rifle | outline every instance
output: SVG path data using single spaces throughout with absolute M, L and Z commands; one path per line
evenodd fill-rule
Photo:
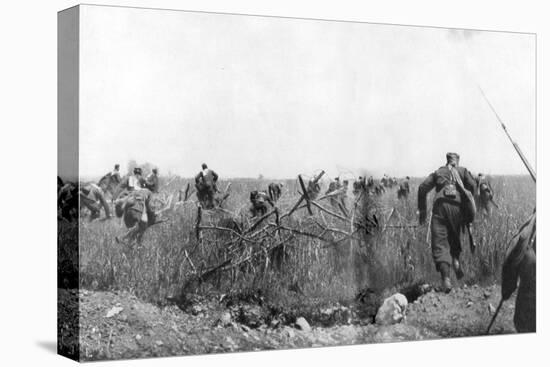
M 536 184 L 536 173 L 523 154 L 521 150 L 517 144 L 512 138 L 508 132 L 505 125 L 496 111 L 488 99 L 484 92 L 482 88 L 478 85 L 479 90 L 500 123 L 507 136 L 527 169 L 533 180 Z
M 490 330 L 495 321 L 498 314 L 504 302 L 504 299 L 501 299 L 499 304 L 496 310 L 486 331 L 486 335 L 489 335 Z

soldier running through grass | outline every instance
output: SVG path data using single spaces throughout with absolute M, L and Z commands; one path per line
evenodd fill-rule
M 218 191 L 217 186 L 217 182 L 219 177 L 217 173 L 211 169 L 209 169 L 206 163 L 201 164 L 202 169 L 195 177 L 195 184 L 197 192 L 197 196 L 200 202 L 204 205 L 206 209 L 210 209 L 214 207 L 214 196 Z
M 462 186 L 473 194 L 475 187 L 475 181 L 469 171 L 464 167 L 459 167 L 459 155 L 455 153 L 447 153 L 446 157 L 447 163 L 428 176 L 418 188 L 418 209 L 420 226 L 426 222 L 427 212 L 427 195 L 434 187 L 436 191 L 432 207 L 431 236 L 432 255 L 437 269 L 441 276 L 442 288 L 446 293 L 450 292 L 452 285 L 450 277 L 450 268 L 452 264 L 458 280 L 464 276 L 459 260 L 461 249 L 461 232 L 466 220 L 466 214 L 463 206 L 467 200 L 461 192 L 458 186 Z
M 156 223 L 157 215 L 151 207 L 151 200 L 152 194 L 150 190 L 146 189 L 140 189 L 128 193 L 124 200 L 118 200 L 115 205 L 115 213 L 117 217 L 122 218 L 125 225 L 128 231 L 124 236 L 115 238 L 118 243 L 131 243 L 134 241 L 140 243 L 146 229 L 150 226 Z

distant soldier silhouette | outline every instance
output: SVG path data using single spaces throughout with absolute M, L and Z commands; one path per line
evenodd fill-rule
M 277 202 L 281 196 L 283 184 L 281 183 L 270 183 L 268 187 L 268 191 L 269 195 L 270 198 L 273 203 Z
M 502 271 L 502 286 L 501 291 L 503 300 L 509 299 L 518 286 L 519 280 L 519 287 L 517 295 L 514 317 L 514 324 L 517 331 L 521 333 L 528 332 L 536 332 L 536 213 L 533 213 L 526 223 L 525 222 L 511 242 L 506 255 Z
M 90 183 L 80 187 L 80 201 L 83 206 L 87 208 L 91 211 L 91 215 L 90 219 L 92 220 L 96 219 L 100 217 L 101 208 L 103 208 L 105 213 L 106 218 L 111 218 L 110 210 L 109 206 L 105 198 L 104 192 L 96 183 Z
M 159 189 L 159 185 L 158 168 L 153 168 L 151 173 L 146 177 L 145 182 L 145 187 L 151 191 L 153 193 L 158 193 Z
M 406 177 L 403 181 L 399 183 L 399 188 L 397 192 L 398 199 L 407 199 L 410 192 L 410 184 L 409 182 L 410 178 L 411 177 L 407 176 Z
M 436 191 L 432 208 L 431 237 L 432 255 L 437 269 L 441 275 L 443 291 L 449 292 L 452 287 L 450 276 L 450 268 L 452 264 L 458 280 L 464 276 L 459 260 L 461 249 L 461 233 L 464 226 L 467 222 L 467 214 L 464 208 L 467 199 L 460 191 L 459 185 L 473 194 L 475 187 L 475 180 L 467 169 L 459 166 L 459 155 L 455 153 L 446 153 L 447 164 L 441 167 L 427 177 L 420 185 L 418 191 L 418 201 L 419 221 L 421 225 L 425 223 L 427 215 L 427 195 L 434 187 Z
M 488 216 L 491 210 L 490 205 L 493 201 L 493 190 L 490 183 L 489 179 L 483 174 L 479 173 L 475 183 L 477 183 L 476 188 L 476 194 L 475 196 L 477 200 L 477 204 L 480 209 L 484 211 Z
M 195 184 L 197 192 L 197 196 L 200 202 L 204 205 L 206 209 L 210 209 L 214 207 L 214 196 L 217 191 L 218 193 L 217 185 L 218 177 L 217 173 L 212 170 L 208 168 L 207 164 L 203 163 L 201 167 L 202 169 L 195 177 Z

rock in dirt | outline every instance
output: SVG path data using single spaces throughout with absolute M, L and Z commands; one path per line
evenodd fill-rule
M 123 309 L 123 307 L 118 306 L 114 306 L 108 311 L 105 317 L 108 318 L 110 318 L 120 313 Z
M 190 310 L 192 315 L 196 316 L 200 314 L 204 311 L 204 308 L 198 305 L 193 305 Z
M 301 317 L 298 317 L 296 320 L 295 324 L 298 329 L 306 332 L 311 331 L 311 327 L 305 318 Z
M 375 323 L 381 325 L 388 325 L 395 324 L 400 322 L 404 319 L 408 302 L 406 298 L 403 294 L 397 293 L 390 297 L 386 298 L 376 314 Z
M 286 326 L 284 331 L 286 335 L 290 338 L 294 338 L 295 334 L 295 333 L 291 328 L 287 327 Z
M 220 317 L 219 320 L 219 325 L 226 327 L 230 325 L 231 325 L 232 319 L 232 317 L 230 313 L 228 312 L 223 312 Z

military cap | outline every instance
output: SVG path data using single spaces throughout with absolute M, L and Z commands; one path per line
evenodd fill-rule
M 450 152 L 446 154 L 446 158 L 448 161 L 451 160 L 456 160 L 460 159 L 460 158 L 459 154 L 452 152 Z

